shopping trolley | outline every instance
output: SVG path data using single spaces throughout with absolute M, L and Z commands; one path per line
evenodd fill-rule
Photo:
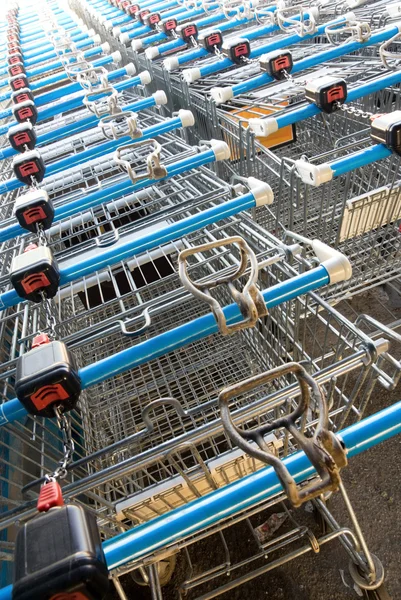
M 188 346 L 155 358 L 128 372 L 91 388 L 81 401 L 81 413 L 72 416 L 76 453 L 64 491 L 66 498 L 77 496 L 98 511 L 101 530 L 106 537 L 179 507 L 196 498 L 259 470 L 262 465 L 237 450 L 224 433 L 215 398 L 223 387 L 287 362 L 289 356 L 307 365 L 328 396 L 331 426 L 336 430 L 361 417 L 377 384 L 395 385 L 398 377 L 396 361 L 391 357 L 386 337 L 396 337 L 391 331 L 378 329 L 373 338 L 364 334 L 316 295 L 295 299 L 282 307 L 270 308 L 268 315 L 256 327 L 235 335 L 236 339 L 218 334 L 207 340 L 199 339 Z M 148 253 L 136 263 L 141 275 L 134 286 L 136 299 L 129 314 L 137 339 L 151 342 L 151 336 L 203 313 L 204 304 L 180 291 L 176 257 L 180 250 L 218 238 L 224 252 L 213 252 L 208 260 L 191 262 L 191 278 L 209 277 L 236 260 L 224 246 L 226 236 L 247 232 L 259 259 L 270 266 L 260 285 L 272 284 L 286 276 L 286 261 L 278 258 L 262 229 L 245 216 L 239 223 L 232 219 L 184 239 L 179 245 L 160 254 Z M 122 297 L 99 304 L 106 288 L 97 280 L 98 296 L 93 295 L 89 281 L 76 288 L 77 294 L 66 294 L 58 309 L 60 316 L 65 309 L 66 322 L 59 325 L 67 334 L 74 352 L 83 361 L 88 358 L 107 362 L 109 355 L 132 343 L 122 337 L 117 323 Z M 281 405 L 287 408 L 289 394 L 297 393 L 293 382 L 284 378 L 275 390 L 255 394 L 235 404 L 236 423 L 265 422 L 267 406 L 277 406 L 273 399 L 281 399 Z M 42 471 L 32 465 L 36 477 L 40 477 L 57 462 L 56 429 L 46 421 L 36 441 L 30 440 L 30 416 L 26 422 L 6 425 L 1 429 L 8 431 L 35 447 L 40 443 Z M 5 514 L 2 526 L 11 525 L 18 513 L 20 519 L 33 514 L 35 500 L 13 508 Z M 281 456 L 292 451 L 292 442 L 272 436 L 268 441 Z M 276 541 L 279 547 L 296 538 L 306 539 L 307 528 L 297 528 Z M 198 536 L 182 537 L 174 551 L 209 535 L 212 530 L 203 530 Z M 241 510 L 235 520 L 244 519 L 267 505 L 260 505 L 250 512 Z M 117 276 L 110 273 L 116 289 L 122 285 Z M 151 315 L 150 324 L 142 320 L 147 307 Z M 149 562 L 133 562 L 123 572 Z M 12 372 L 8 363 L 4 375 L 6 382 Z M 29 474 L 17 487 L 32 482 Z M 192 583 L 190 587 L 210 578 L 210 574 Z M 89 321 L 92 326 L 83 332 L 81 324 Z M 236 573 L 235 565 L 219 569 Z M 128 307 L 133 294 L 124 294 Z M 17 457 L 12 456 L 10 463 L 18 465 Z M 147 259 L 154 269 L 145 268 Z M 328 509 L 323 506 L 322 512 L 329 516 Z M 171 274 L 166 274 L 166 260 Z M 328 516 L 329 523 L 336 523 Z
M 161 598 L 160 580 L 170 577 L 177 552 L 191 565 L 190 547 L 213 535 L 224 551 L 205 572 L 189 575 L 180 587 L 183 594 L 192 590 L 203 598 L 217 596 L 297 556 L 338 538 L 350 557 L 350 577 L 371 598 L 383 593 L 383 565 L 368 549 L 339 476 L 347 460 L 338 433 L 351 452 L 399 431 L 398 404 L 374 419 L 358 422 L 369 412 L 374 412 L 374 393 L 381 386 L 390 391 L 398 385 L 401 367 L 397 357 L 401 339 L 394 330 L 362 315 L 353 324 L 313 291 L 326 285 L 333 298 L 351 273 L 347 257 L 318 239 L 329 240 L 324 231 L 300 230 L 300 213 L 289 223 L 282 188 L 295 181 L 316 196 L 323 189 L 301 182 L 305 169 L 332 173 L 334 185 L 343 177 L 356 179 L 367 170 L 372 144 L 366 137 L 366 119 L 355 106 L 323 116 L 311 115 L 317 138 L 312 145 L 308 131 L 293 141 L 291 162 L 282 158 L 283 149 L 267 150 L 248 129 L 237 128 L 235 135 L 249 144 L 245 155 L 223 127 L 212 146 L 193 147 L 169 130 L 168 123 L 182 121 L 180 114 L 166 119 L 142 103 L 141 118 L 163 146 L 163 163 L 158 162 L 158 146 L 150 139 L 121 149 L 120 124 L 111 122 L 113 141 L 102 142 L 101 131 L 82 106 L 82 94 L 70 115 L 75 136 L 53 144 L 54 127 L 69 127 L 65 116 L 40 125 L 39 136 L 49 165 L 57 165 L 39 187 L 54 203 L 53 221 L 44 232 L 17 225 L 15 211 L 23 197 L 4 176 L 2 210 L 9 218 L 0 230 L 2 246 L 1 381 L 0 445 L 3 461 L 1 485 L 4 507 L 0 519 L 4 550 L 10 559 L 15 540 L 15 523 L 34 524 L 38 494 L 55 487 L 52 480 L 64 476 L 63 494 L 72 510 L 84 508 L 101 533 L 106 562 L 121 598 L 124 593 L 119 576 L 135 570 L 135 579 L 146 576 L 154 597 Z M 9 288 L 8 268 L 28 242 L 35 241 L 52 250 L 60 263 L 61 287 L 52 299 L 42 296 L 42 302 L 25 302 Z M 79 365 L 69 364 L 74 403 L 51 410 L 56 398 L 23 392 L 22 368 L 48 345 L 64 343 Z M 228 525 L 244 522 L 251 526 L 256 551 L 246 558 L 232 559 L 228 547 Z M 352 528 L 341 528 L 329 506 L 329 493 L 339 487 L 351 516 Z M 396 172 L 396 153 L 389 145 L 377 144 L 374 168 L 383 175 Z M 264 510 L 280 506 L 283 527 L 270 541 L 263 537 Z M 300 523 L 294 507 L 307 500 L 319 522 L 315 530 Z M 334 151 L 317 140 L 325 126 L 341 141 Z M 237 177 L 245 160 L 263 180 Z M 126 22 L 118 10 L 105 9 L 112 26 Z M 377 88 L 383 106 L 396 102 L 386 88 Z M 121 104 L 145 102 L 124 89 Z M 271 471 L 263 468 L 265 464 L 274 464 L 285 493 Z M 307 163 L 302 155 L 311 148 L 316 159 Z M 77 379 L 82 387 L 79 405 L 75 407 Z M 227 113 L 220 107 L 217 123 L 224 124 Z M 355 114 L 361 121 L 351 131 L 349 122 Z M 361 167 L 357 172 L 347 165 L 355 158 Z M 387 127 L 377 119 L 376 137 Z M 0 590 L 0 597 L 10 598 L 11 587 Z M 261 449 L 246 441 L 253 434 Z M 363 180 L 348 185 L 351 194 Z M 381 181 L 373 174 L 371 189 Z M 319 473 L 316 479 L 306 456 Z

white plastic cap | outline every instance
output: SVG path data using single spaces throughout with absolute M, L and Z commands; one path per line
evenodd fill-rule
M 315 6 L 312 6 L 305 10 L 305 12 L 308 12 L 315 21 L 317 21 L 319 17 L 319 7 Z M 362 0 L 364 1 L 366 0 Z
M 174 56 L 166 59 L 163 61 L 163 65 L 166 70 L 170 72 L 178 68 L 179 67 L 179 63 L 178 58 Z
M 337 250 L 334 249 L 318 239 L 314 239 L 312 242 L 312 247 L 317 257 L 328 272 L 331 284 L 349 280 L 352 275 L 352 267 L 347 257 Z
M 117 39 L 118 39 L 119 35 L 120 37 L 121 32 L 121 28 L 119 27 L 113 27 L 112 32 L 113 37 Z
M 138 39 L 134 39 L 133 41 L 132 39 L 131 46 L 132 50 L 136 52 L 142 49 L 143 48 L 143 44 L 142 40 Z
M 168 99 L 165 92 L 162 90 L 157 90 L 152 96 L 154 99 L 157 106 L 159 106 L 167 104 L 168 100 Z
M 103 24 L 107 31 L 109 31 L 113 29 L 113 25 L 111 21 L 106 20 Z
M 150 73 L 146 70 L 139 74 L 139 77 L 142 85 L 148 85 L 152 80 Z
M 125 67 L 126 72 L 128 76 L 134 76 L 136 73 L 136 68 L 134 64 L 132 63 L 128 63 Z
M 247 183 L 255 198 L 256 204 L 257 207 L 267 205 L 271 205 L 274 200 L 274 194 L 272 189 L 270 185 L 258 179 L 251 177 L 247 178 Z
M 396 17 L 400 15 L 401 13 L 401 3 L 399 2 L 397 3 L 391 4 L 386 6 L 386 10 L 389 16 L 392 17 Z
M 82 33 L 88 33 L 89 29 L 87 26 L 88 25 L 83 24 L 79 26 L 81 30 Z M 78 21 L 77 22 L 78 24 Z
M 101 42 L 101 36 L 99 34 L 95 34 L 97 35 L 93 36 L 93 41 L 95 45 L 99 45 Z
M 178 111 L 178 116 L 181 120 L 183 128 L 193 126 L 195 123 L 195 119 L 193 113 L 188 110 L 182 109 Z
M 319 165 L 315 165 L 303 160 L 298 160 L 294 162 L 299 175 L 304 183 L 317 187 L 327 182 L 332 180 L 333 176 L 333 172 L 330 166 L 326 163 Z
M 187 83 L 192 83 L 199 79 L 201 76 L 201 72 L 199 68 L 190 68 L 192 69 L 187 69 L 182 72 L 182 75 L 184 79 Z
M 128 44 L 130 40 L 129 34 L 126 32 L 125 32 L 120 35 L 119 39 L 122 44 Z
M 216 161 L 221 161 L 229 159 L 231 154 L 230 151 L 228 144 L 220 140 L 212 139 L 211 138 L 210 143 L 210 144 L 215 155 Z
M 212 97 L 215 101 L 217 105 L 224 103 L 230 100 L 235 96 L 231 87 L 215 87 L 217 88 L 212 88 L 210 91 Z
M 87 33 L 89 38 L 90 37 L 91 37 L 95 35 L 95 33 L 96 33 L 94 29 L 89 29 Z
M 158 48 L 156 47 L 150 47 L 145 50 L 145 55 L 147 59 L 152 60 L 158 56 L 159 56 L 160 53 Z
M 268 117 L 264 119 L 259 118 L 257 119 L 249 119 L 249 124 L 250 130 L 254 133 L 256 137 L 267 137 L 278 131 L 278 125 L 277 120 L 273 117 Z
M 122 57 L 120 52 L 118 51 L 116 51 L 111 54 L 111 55 L 113 62 L 117 64 L 121 62 L 122 61 Z
M 347 7 L 353 9 L 358 7 L 365 3 L 365 0 L 345 0 L 345 3 Z
M 349 21 L 353 21 L 357 20 L 357 18 L 354 12 L 351 11 L 346 13 L 343 16 L 345 20 Z
M 109 54 L 111 47 L 110 49 L 110 44 L 108 42 L 104 42 L 101 46 L 102 52 L 105 54 Z

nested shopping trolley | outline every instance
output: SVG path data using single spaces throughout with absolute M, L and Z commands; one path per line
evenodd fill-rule
M 80 408 L 71 415 L 74 449 L 63 488 L 65 498 L 81 503 L 95 513 L 104 539 L 111 540 L 122 531 L 130 531 L 160 515 L 185 507 L 203 496 L 260 471 L 266 461 L 254 455 L 253 443 L 246 451 L 237 447 L 223 407 L 229 407 L 229 417 L 246 431 L 291 414 L 297 404 L 304 406 L 302 425 L 307 432 L 326 430 L 327 424 L 318 422 L 326 407 L 331 431 L 337 431 L 361 418 L 377 385 L 391 388 L 397 383 L 399 366 L 389 347 L 392 341 L 398 342 L 396 335 L 376 322 L 370 323 L 370 335 L 364 334 L 359 322 L 353 325 L 315 294 L 293 297 L 285 305 L 275 306 L 271 294 L 286 293 L 288 282 L 304 280 L 303 290 L 309 289 L 316 257 L 347 268 L 336 254 L 327 256 L 327 247 L 316 241 L 311 245 L 294 237 L 285 246 L 244 215 L 231 217 L 180 238 L 177 242 L 157 247 L 62 289 L 54 305 L 40 316 L 38 306 L 25 304 L 4 317 L 3 337 L 11 359 L 2 365 L 3 396 L 10 399 L 15 378 L 15 358 L 41 327 L 65 340 L 81 365 L 81 377 L 90 387 L 81 395 Z M 291 526 L 269 542 L 255 532 L 255 556 L 233 563 L 227 545 L 226 527 L 234 521 L 251 523 L 261 511 L 282 501 L 285 495 L 276 494 L 273 500 L 235 511 L 235 515 L 188 536 L 183 532 L 172 546 L 164 540 L 160 554 L 150 550 L 138 560 L 111 572 L 116 577 L 133 569 L 149 578 L 157 598 L 159 574 L 167 579 L 175 559 L 169 558 L 181 549 L 190 561 L 190 547 L 215 534 L 224 553 L 213 566 L 182 583 L 184 588 L 198 594 L 200 584 L 208 585 L 210 597 L 221 592 L 219 575 L 224 573 L 224 585 L 237 586 L 243 581 L 237 574 L 239 566 L 247 564 L 247 579 L 261 573 L 257 560 L 284 547 L 288 552 L 279 562 L 314 549 L 338 536 L 352 558 L 351 572 L 360 587 L 374 588 L 381 584 L 383 572 L 379 561 L 370 555 L 359 532 L 340 527 L 323 500 L 312 500 L 330 529 L 321 536 L 298 523 L 292 508 L 279 506 Z M 38 487 L 48 473 L 53 473 L 63 452 L 62 442 L 54 420 L 23 416 L 20 407 L 14 415 L 7 411 L 8 401 L 2 414 L 8 421 L 1 429 L 4 460 L 3 493 L 8 500 L 0 522 L 7 533 L 5 549 L 11 552 L 15 523 L 34 514 Z M 266 433 L 264 451 L 269 459 L 290 456 L 298 447 L 293 429 Z M 76 249 L 77 259 L 84 234 L 95 227 L 89 218 L 77 232 L 75 218 L 53 234 L 55 243 Z M 240 281 L 250 288 L 260 317 L 254 327 L 240 328 L 239 323 L 254 324 L 253 311 L 233 319 L 231 302 L 241 290 Z M 231 190 L 206 173 L 194 180 L 194 194 L 202 186 L 225 199 Z M 192 188 L 190 177 L 176 191 L 177 220 L 182 217 L 182 201 Z M 214 317 L 210 312 L 210 298 L 199 297 L 199 287 L 203 295 L 208 289 L 222 310 L 213 303 Z M 160 216 L 148 219 L 148 227 L 160 224 Z M 302 388 L 298 388 L 294 374 L 301 372 Z M 265 303 L 253 286 L 257 278 Z M 263 559 L 263 571 L 275 567 Z M 228 336 L 226 328 L 236 328 L 240 331 Z M 158 570 L 148 564 L 160 563 Z M 188 293 L 194 285 L 198 293 Z M 307 398 L 312 385 L 312 400 Z
M 79 579 L 82 590 L 98 585 L 97 596 L 104 595 L 108 567 L 120 597 L 125 598 L 120 576 L 131 571 L 137 581 L 149 584 L 154 598 L 162 598 L 161 584 L 170 580 L 177 557 L 189 567 L 179 592 L 203 598 L 218 596 L 301 554 L 312 551 L 337 538 L 350 556 L 350 578 L 369 597 L 383 597 L 384 570 L 378 558 L 369 551 L 340 478 L 349 452 L 399 431 L 399 406 L 362 423 L 367 412 L 374 412 L 375 391 L 381 386 L 392 391 L 399 381 L 399 335 L 377 321 L 362 316 L 353 324 L 314 292 L 324 286 L 336 290 L 343 280 L 351 280 L 351 266 L 345 255 L 327 244 L 328 238 L 320 231 L 300 231 L 297 219 L 290 224 L 276 214 L 282 209 L 282 193 L 276 179 L 266 182 L 265 170 L 281 158 L 255 148 L 245 156 L 261 169 L 262 178 L 237 176 L 241 157 L 221 139 L 193 146 L 171 131 L 193 126 L 193 115 L 184 110 L 166 120 L 153 111 L 141 112 L 141 124 L 114 116 L 94 130 L 79 112 L 70 122 L 76 136 L 67 138 L 65 118 L 45 123 L 40 132 L 48 175 L 30 188 L 46 210 L 54 202 L 51 222 L 35 228 L 22 219 L 27 195 L 9 175 L 1 182 L 6 220 L 0 230 L 2 269 L 0 281 L 1 389 L 0 435 L 1 453 L 1 550 L 10 568 L 16 544 L 14 599 L 55 585 L 54 556 L 41 545 L 49 577 L 31 565 L 36 530 L 56 538 L 67 514 L 87 528 L 89 538 L 84 543 L 77 527 L 63 530 L 90 553 L 98 575 Z M 309 163 L 294 150 L 290 174 L 338 178 L 351 171 L 347 159 L 367 167 L 364 151 L 382 161 L 394 159 L 391 143 L 372 150 L 358 128 L 355 141 Z M 241 523 L 250 528 L 255 550 L 246 556 L 230 551 L 228 526 Z M 217 540 L 210 566 L 192 571 L 192 554 L 210 536 Z M 338 488 L 342 494 L 353 526 L 341 527 L 330 508 L 330 494 Z M 306 503 L 316 515 L 317 528 L 303 525 L 295 508 Z M 78 575 L 71 567 L 57 576 L 57 594 L 73 587 L 64 577 Z M 83 561 L 67 544 L 55 544 L 61 560 Z M 46 257 L 46 271 L 33 268 L 26 249 Z M 376 137 L 395 123 L 385 118 L 376 122 Z M 127 93 L 121 100 L 125 108 L 141 100 Z M 236 175 L 230 185 L 215 174 Z M 53 124 L 66 139 L 55 142 Z M 120 142 L 129 122 L 131 140 Z M 10 598 L 11 588 L 0 590 L 0 597 Z M 10 569 L 3 569 L 4 584 L 9 582 Z M 158 104 L 154 96 L 141 108 Z M 103 559 L 96 523 L 103 539 Z M 58 480 L 68 505 L 63 506 Z M 351 113 L 337 111 L 343 120 Z

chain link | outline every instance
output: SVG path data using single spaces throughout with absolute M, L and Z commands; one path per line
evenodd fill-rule
M 47 246 L 47 238 L 45 232 L 41 223 L 38 223 L 37 228 L 38 244 L 41 246 Z
M 354 116 L 360 117 L 366 119 L 371 118 L 375 116 L 374 113 L 349 105 L 337 103 L 337 108 L 342 111 Z
M 59 462 L 59 464 L 53 473 L 46 475 L 46 479 L 49 481 L 56 481 L 59 479 L 64 479 L 67 474 L 67 467 L 72 460 L 75 447 L 71 431 L 71 420 L 62 412 L 62 405 L 55 405 L 54 410 L 58 427 L 61 431 L 63 443 L 63 457 Z
M 44 311 L 45 315 L 46 327 L 49 331 L 50 336 L 53 340 L 57 338 L 57 334 L 56 330 L 57 322 L 52 310 L 52 305 L 50 299 L 46 295 L 44 291 L 41 291 L 40 293 L 42 300 L 41 305 Z

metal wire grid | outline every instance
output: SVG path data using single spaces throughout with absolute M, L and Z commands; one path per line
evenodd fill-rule
M 95 451 L 99 454 L 87 464 L 81 463 L 70 481 L 87 476 L 101 478 L 110 469 L 122 469 L 120 474 L 107 480 L 107 484 L 85 486 L 85 482 L 76 483 L 91 507 L 97 510 L 106 534 L 115 528 L 115 503 L 141 492 L 137 509 L 127 511 L 125 526 L 169 509 L 178 502 L 188 501 L 194 497 L 193 485 L 185 484 L 185 490 L 177 495 L 167 486 L 166 493 L 155 502 L 149 490 L 171 478 L 183 477 L 186 482 L 201 471 L 210 483 L 200 482 L 200 494 L 214 489 L 203 462 L 215 460 L 232 448 L 220 429 L 218 435 L 207 433 L 208 425 L 217 418 L 215 398 L 219 388 L 249 375 L 286 362 L 290 359 L 306 361 L 313 372 L 327 368 L 335 375 L 337 362 L 355 356 L 367 362 L 366 337 L 316 296 L 307 299 L 294 301 L 283 309 L 273 309 L 257 328 L 237 336 L 235 340 L 218 335 L 169 354 L 94 387 L 82 397 L 83 416 L 74 415 L 74 434 L 78 441 L 75 459 Z M 143 335 L 151 336 L 205 313 L 205 306 L 180 294 L 174 298 L 181 300 L 169 305 L 173 293 L 179 292 L 179 281 L 176 272 L 154 281 L 154 275 L 126 299 L 126 303 L 135 304 L 139 312 L 149 301 L 151 305 L 159 298 L 164 308 L 153 318 L 151 326 Z M 356 379 L 351 384 L 347 377 L 328 384 L 329 403 L 332 409 L 332 427 L 340 426 L 349 415 L 352 420 L 360 417 L 373 390 L 378 374 L 376 369 L 360 360 Z M 51 425 L 46 424 L 37 453 L 31 452 L 30 471 L 27 466 L 21 467 L 16 454 L 12 461 L 19 486 L 23 476 L 26 481 L 48 470 L 57 452 Z M 190 245 L 234 233 L 248 233 L 252 244 L 258 245 L 263 254 L 271 250 L 265 240 L 263 249 L 263 231 L 245 217 L 239 223 L 229 219 L 224 227 L 213 227 L 185 239 L 183 243 Z M 79 360 L 85 363 L 99 360 L 133 343 L 117 334 L 108 334 L 100 340 L 91 340 L 90 335 L 73 346 Z M 143 430 L 143 409 L 152 401 L 165 396 L 177 398 L 187 415 L 177 414 L 176 408 L 166 405 L 155 409 L 154 427 L 149 436 Z M 214 273 L 217 266 L 225 268 L 237 260 L 230 252 L 224 252 L 195 267 L 204 273 Z M 190 447 L 186 444 L 182 450 L 174 444 L 181 427 L 195 436 L 199 430 L 205 431 L 205 438 Z M 99 305 L 97 312 L 92 311 L 88 320 L 92 326 L 111 317 L 112 307 Z M 281 266 L 262 274 L 262 287 L 266 287 L 287 275 Z M 218 486 L 241 476 L 243 471 L 229 467 L 224 475 L 224 461 L 220 464 Z M 24 425 L 13 425 L 5 430 L 19 439 L 32 429 L 30 416 Z M 144 452 L 150 452 L 156 458 L 144 468 L 136 466 Z M 68 323 L 73 338 L 82 325 L 80 319 L 70 318 Z M 256 402 L 260 395 L 238 400 L 237 408 Z M 166 443 L 177 459 L 158 451 Z M 291 444 L 278 438 L 277 445 L 291 452 Z M 272 416 L 268 410 L 251 417 L 266 419 Z M 170 265 L 176 266 L 176 250 L 169 257 Z M 256 467 L 247 458 L 248 472 Z M 290 407 L 285 398 L 281 407 Z M 132 452 L 138 460 L 132 465 Z M 350 358 L 350 372 L 355 364 Z M 342 365 L 338 372 L 348 372 Z M 13 450 L 21 444 L 12 442 Z M 35 446 L 37 440 L 30 440 L 30 445 Z M 228 300 L 224 293 L 220 300 Z
M 142 409 L 149 401 L 166 395 L 178 397 L 186 409 L 193 411 L 187 416 L 181 416 L 166 405 L 155 410 L 154 431 L 133 443 L 127 440 L 117 451 L 111 448 L 106 457 L 99 456 L 89 467 L 79 467 L 69 475 L 71 482 L 88 474 L 104 474 L 106 469 L 121 465 L 121 473 L 109 481 L 86 489 L 81 499 L 98 512 L 103 533 L 107 536 L 118 530 L 166 511 L 258 468 L 254 461 L 232 454 L 231 444 L 221 432 L 209 426 L 216 420 L 215 392 L 222 386 L 291 358 L 307 361 L 313 371 L 331 365 L 331 372 L 336 375 L 335 361 L 354 353 L 366 357 L 368 353 L 361 343 L 368 341 L 320 299 L 313 296 L 291 302 L 283 311 L 275 308 L 256 330 L 236 336 L 235 345 L 230 339 L 217 336 L 194 344 L 182 351 L 173 353 L 99 386 L 84 394 L 81 406 L 81 415 L 74 415 L 74 433 L 78 449 L 75 458 L 103 448 L 107 444 L 121 441 L 141 430 L 143 423 Z M 28 418 L 25 425 L 11 425 L 3 430 L 1 442 L 8 453 L 7 476 L 14 490 L 7 502 L 17 507 L 20 502 L 18 487 L 31 480 L 33 473 L 38 477 L 57 462 L 57 444 L 52 423 L 42 426 L 37 419 Z M 377 370 L 361 362 L 357 383 L 352 381 L 352 374 L 329 382 L 327 387 L 334 428 L 340 424 L 349 408 L 358 419 L 376 384 Z M 267 250 L 262 246 L 263 230 L 245 219 L 243 223 L 230 221 L 225 227 L 211 228 L 207 237 L 245 230 L 259 252 Z M 182 317 L 183 322 L 202 311 L 195 301 L 185 301 L 185 310 L 164 314 L 152 323 L 152 331 L 177 324 Z M 142 296 L 152 301 L 168 291 L 178 289 L 176 273 L 163 278 L 159 272 L 160 282 L 144 280 Z M 92 360 L 102 356 L 104 348 L 90 341 L 87 346 L 78 349 L 78 355 Z M 122 520 L 116 523 L 114 508 L 116 501 L 130 497 L 135 503 L 135 493 L 140 501 L 122 511 Z M 272 390 L 264 390 L 261 395 L 237 400 L 237 408 L 246 408 L 257 403 Z M 269 418 L 271 413 L 259 406 L 247 420 L 250 425 L 256 420 Z M 281 268 L 263 275 L 263 287 L 282 277 Z M 182 430 L 191 433 L 184 447 L 174 441 Z M 114 349 L 121 349 L 122 345 L 116 339 L 107 342 L 106 356 Z M 141 453 L 150 448 L 154 450 L 152 458 L 140 466 Z M 185 242 L 192 245 L 205 239 L 204 232 L 189 237 Z M 226 459 L 226 455 L 231 461 L 211 469 L 211 463 L 216 457 Z M 158 445 L 171 441 L 171 452 L 161 454 Z M 130 459 L 138 447 L 135 466 L 125 466 L 121 461 Z M 177 487 L 160 493 L 160 484 L 166 480 Z M 197 437 L 202 425 L 206 425 L 204 439 L 198 443 Z M 291 406 L 291 400 L 285 400 L 280 407 L 284 412 Z M 71 331 L 79 325 L 74 318 L 70 320 Z M 101 320 L 113 314 L 110 310 Z M 292 382 L 281 381 L 283 387 Z M 26 462 L 20 467 L 22 456 Z

